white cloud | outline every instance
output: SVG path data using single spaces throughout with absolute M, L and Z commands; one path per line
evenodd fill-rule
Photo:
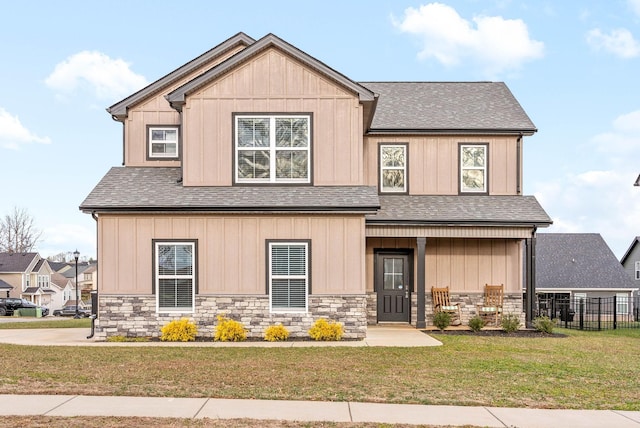
M 121 59 L 112 59 L 103 53 L 95 51 L 83 51 L 69 57 L 56 65 L 54 70 L 45 80 L 46 85 L 59 92 L 65 94 L 72 93 L 81 88 L 92 90 L 98 98 L 110 100 L 118 99 L 144 87 L 147 83 L 146 79 L 141 75 L 135 73 L 129 68 L 130 64 Z
M 628 0 L 629 7 L 631 8 L 636 15 L 640 16 L 640 0 Z
M 612 122 L 611 129 L 592 138 L 586 150 L 594 147 L 599 152 L 598 156 L 600 168 L 591 170 L 575 170 L 564 175 L 533 183 L 534 193 L 544 208 L 554 220 L 554 225 L 546 231 L 550 232 L 585 233 L 600 233 L 617 256 L 621 257 L 633 238 L 640 233 L 640 219 L 637 214 L 640 210 L 640 188 L 632 186 L 640 172 L 640 165 L 637 161 L 640 157 L 640 110 L 619 116 Z
M 445 66 L 455 66 L 468 58 L 477 63 L 490 75 L 520 68 L 524 62 L 543 57 L 544 44 L 530 38 L 526 24 L 520 19 L 505 19 L 499 16 L 474 16 L 471 22 L 461 17 L 454 8 L 440 3 L 431 3 L 421 6 L 417 9 L 410 7 L 405 10 L 404 17 L 400 22 L 394 21 L 394 25 L 403 32 L 415 35 L 422 39 L 422 49 L 417 56 L 422 59 L 434 58 Z
M 613 30 L 608 34 L 603 33 L 600 29 L 596 28 L 588 32 L 586 37 L 588 44 L 597 50 L 604 50 L 622 58 L 632 58 L 640 55 L 640 42 L 637 41 L 629 30 L 622 28 Z
M 0 147 L 11 149 L 18 149 L 22 144 L 35 143 L 50 144 L 51 142 L 50 137 L 39 137 L 27 129 L 20 121 L 18 117 L 12 115 L 4 109 L 0 107 Z

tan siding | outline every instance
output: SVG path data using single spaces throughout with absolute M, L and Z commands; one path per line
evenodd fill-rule
M 275 49 L 270 49 L 195 93 L 189 96 L 183 114 L 184 151 L 188 154 L 184 157 L 185 180 L 184 184 L 188 186 L 214 185 L 225 186 L 232 184 L 233 137 L 232 133 L 233 113 L 312 113 L 313 181 L 315 185 L 359 185 L 363 183 L 362 134 L 362 107 L 359 103 L 356 95 L 347 92 L 313 71 L 307 70 L 294 60 Z
M 237 47 L 194 71 L 186 75 L 167 88 L 136 105 L 131 107 L 128 113 L 128 117 L 125 121 L 125 166 L 179 166 L 179 161 L 155 160 L 146 160 L 146 125 L 177 125 L 181 123 L 178 112 L 171 108 L 164 96 L 175 89 L 189 81 L 243 49 L 242 47 Z
M 518 164 L 516 144 L 517 137 L 503 136 L 483 136 L 471 137 L 445 136 L 406 136 L 386 137 L 370 136 L 365 138 L 365 181 L 367 185 L 378 186 L 378 143 L 409 143 L 409 193 L 417 195 L 453 195 L 458 194 L 458 179 L 459 170 L 458 159 L 459 143 L 487 143 L 489 148 L 489 177 L 490 195 L 512 195 L 517 194 L 518 170 Z
M 99 220 L 101 267 L 100 289 L 102 293 L 149 294 L 152 288 L 152 239 L 198 239 L 198 270 L 199 292 L 203 294 L 265 294 L 266 280 L 266 241 L 280 239 L 311 239 L 312 294 L 364 294 L 364 219 L 360 216 L 233 216 L 170 216 L 100 215 Z

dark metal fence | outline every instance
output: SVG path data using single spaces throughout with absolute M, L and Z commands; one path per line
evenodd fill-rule
M 574 296 L 570 298 L 554 296 L 554 297 L 537 299 L 537 316 L 545 315 L 557 321 L 559 325 L 566 328 L 597 331 L 624 328 L 640 328 L 640 296 L 632 296 L 592 297 Z

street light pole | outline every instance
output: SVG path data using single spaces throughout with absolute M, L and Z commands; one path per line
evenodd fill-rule
M 74 255 L 75 263 L 75 281 L 76 297 L 75 314 L 74 318 L 78 319 L 80 318 L 79 309 L 79 295 L 78 274 L 78 261 L 80 253 L 79 253 L 77 249 L 76 249 L 73 254 Z

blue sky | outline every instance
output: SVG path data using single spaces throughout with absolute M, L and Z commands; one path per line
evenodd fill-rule
M 631 186 L 640 172 L 640 0 L 569 1 L 464 0 L 436 2 L 406 0 L 223 2 L 201 1 L 69 1 L 51 2 L 24 0 L 3 5 L 3 23 L 0 30 L 0 214 L 5 215 L 15 207 L 27 209 L 44 235 L 37 249 L 45 256 L 78 249 L 85 256 L 95 256 L 96 222 L 77 208 L 110 167 L 122 164 L 122 128 L 104 109 L 197 56 L 241 30 L 256 39 L 270 32 L 275 34 L 356 81 L 505 81 L 540 131 L 525 140 L 524 193 L 536 195 L 555 223 L 547 232 L 600 232 L 619 258 L 636 235 L 640 235 L 640 188 Z

